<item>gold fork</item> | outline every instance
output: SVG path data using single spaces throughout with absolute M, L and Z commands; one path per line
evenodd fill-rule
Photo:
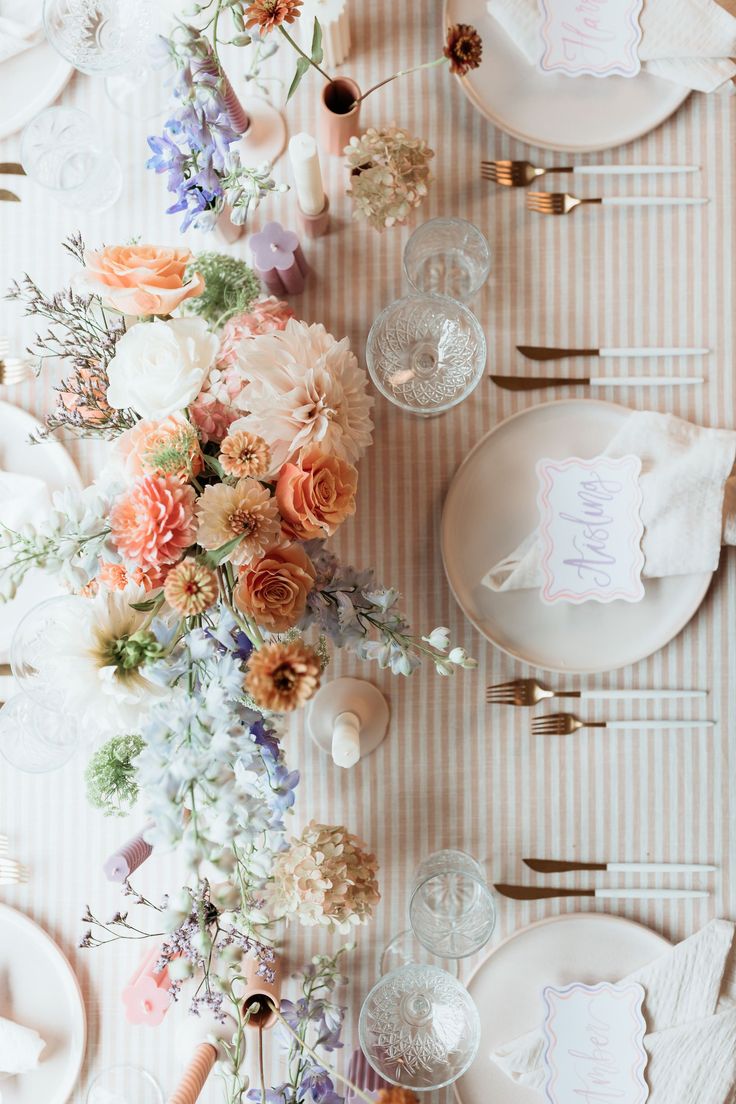
M 553 173 L 588 175 L 648 175 L 668 173 L 678 174 L 698 171 L 699 166 L 691 165 L 598 165 L 538 167 L 527 161 L 505 160 L 481 161 L 481 172 L 482 178 L 506 187 L 525 187 L 542 175 Z
M 571 690 L 551 690 L 535 679 L 517 679 L 507 682 L 486 687 L 486 700 L 488 704 L 509 705 L 520 707 L 531 707 L 546 699 L 554 697 L 587 700 L 625 700 L 686 699 L 705 698 L 708 692 L 704 690 L 661 689 L 656 690 L 646 689 L 627 690 L 613 689 Z
M 651 196 L 603 197 L 591 197 L 579 198 L 566 193 L 528 192 L 526 198 L 526 205 L 529 210 L 550 215 L 566 215 L 579 206 L 592 204 L 622 207 L 641 206 L 651 207 L 660 206 L 688 206 L 703 205 L 709 202 L 708 197 L 658 197 Z
M 0 862 L 0 885 L 20 884 L 28 882 L 28 871 L 26 867 L 14 860 L 1 859 Z
M 531 729 L 533 735 L 569 735 L 583 728 L 637 731 L 642 730 L 694 730 L 713 727 L 716 722 L 710 719 L 688 720 L 670 720 L 656 719 L 608 721 L 595 721 L 581 720 L 569 713 L 556 713 L 533 719 Z
M 10 386 L 25 382 L 33 377 L 34 371 L 32 363 L 26 358 L 7 355 L 8 347 L 7 339 L 2 338 L 0 342 L 0 385 Z

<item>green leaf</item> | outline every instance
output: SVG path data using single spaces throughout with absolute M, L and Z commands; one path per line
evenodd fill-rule
M 140 612 L 148 612 L 160 606 L 163 602 L 163 595 L 157 595 L 156 597 L 138 602 L 130 603 L 129 604 L 132 608 Z
M 201 454 L 206 466 L 222 480 L 226 479 L 225 472 L 217 458 L 206 453 Z
M 311 46 L 311 59 L 315 65 L 319 65 L 323 62 L 322 30 L 321 25 L 315 16 L 314 23 L 313 34 Z
M 310 63 L 308 59 L 300 56 L 297 60 L 295 74 L 287 95 L 287 103 L 296 91 L 303 78 L 310 67 Z
M 242 539 L 242 535 L 238 535 L 225 544 L 214 550 L 207 552 L 203 558 L 206 563 L 214 569 L 235 549 Z

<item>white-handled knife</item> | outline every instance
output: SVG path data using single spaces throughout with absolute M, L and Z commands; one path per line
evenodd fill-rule
M 621 873 L 673 873 L 707 873 L 716 871 L 717 867 L 711 864 L 610 862 L 604 863 L 549 860 L 524 857 L 523 861 L 526 866 L 538 873 L 563 873 L 577 871 L 603 871 Z
M 621 888 L 573 889 L 557 887 L 543 887 L 501 884 L 495 884 L 494 887 L 500 895 L 516 900 L 525 901 L 562 897 L 568 897 L 610 899 L 702 899 L 710 896 L 709 891 L 701 890 L 660 888 Z
M 633 357 L 661 357 L 704 356 L 712 351 L 706 347 L 602 347 L 598 348 L 588 347 L 573 348 L 517 345 L 517 351 L 527 358 L 538 361 L 578 357 L 620 358 Z

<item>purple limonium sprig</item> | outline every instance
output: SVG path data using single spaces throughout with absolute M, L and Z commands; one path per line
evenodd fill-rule
M 286 190 L 271 178 L 269 164 L 253 168 L 242 164 L 236 144 L 242 136 L 236 127 L 226 101 L 227 81 L 207 39 L 195 28 L 179 23 L 170 38 L 163 41 L 177 67 L 177 74 L 173 84 L 174 110 L 163 126 L 163 134 L 148 136 L 148 143 L 153 154 L 146 163 L 149 169 L 168 176 L 167 188 L 176 197 L 166 213 L 185 213 L 180 229 L 184 233 L 191 225 L 201 230 L 212 230 L 219 215 L 227 204 L 230 208 L 233 223 L 244 224 L 250 211 L 272 190 Z

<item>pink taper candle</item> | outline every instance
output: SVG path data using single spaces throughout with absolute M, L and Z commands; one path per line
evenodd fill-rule
M 195 1104 L 202 1091 L 217 1058 L 217 1052 L 214 1046 L 207 1042 L 203 1042 L 197 1046 L 191 1061 L 185 1072 L 181 1081 L 176 1089 L 169 1099 L 168 1104 Z
M 123 883 L 151 854 L 154 848 L 142 838 L 145 827 L 141 832 L 127 841 L 104 862 L 103 870 L 109 881 Z

